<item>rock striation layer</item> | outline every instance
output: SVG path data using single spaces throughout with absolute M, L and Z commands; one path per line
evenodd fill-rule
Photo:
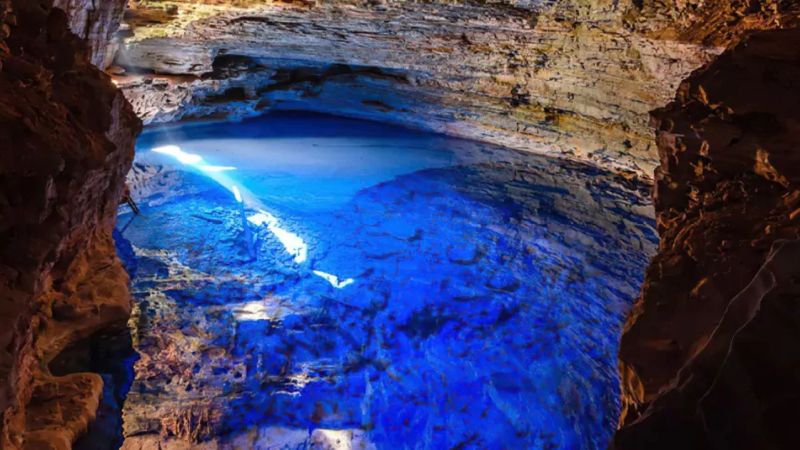
M 104 69 L 111 65 L 115 56 L 118 46 L 116 34 L 119 28 L 127 1 L 113 0 L 109 1 L 85 0 L 54 0 L 52 5 L 65 11 L 69 19 L 69 26 L 74 34 L 86 40 L 90 50 L 90 60 L 99 68 Z
M 402 124 L 534 152 L 591 160 L 605 167 L 632 170 L 649 178 L 658 162 L 653 130 L 648 124 L 648 112 L 669 102 L 681 80 L 737 40 L 743 31 L 787 26 L 797 5 L 792 2 L 727 0 L 678 2 L 618 0 L 365 2 L 356 0 L 302 2 L 138 0 L 126 16 L 131 32 L 116 61 L 128 74 L 117 80 L 146 124 L 197 118 L 240 118 L 271 109 L 308 109 Z
M 800 151 L 800 52 L 800 29 L 756 33 L 681 84 L 674 102 L 655 112 L 661 164 L 656 173 L 655 202 L 661 245 L 647 274 L 641 297 L 630 318 L 621 346 L 625 396 L 631 408 L 616 439 L 617 449 L 761 449 L 798 448 L 800 442 L 793 421 L 800 383 L 800 308 Z
M 191 2 L 144 0 L 135 3 L 127 18 L 132 35 L 123 45 L 116 62 L 127 71 L 118 81 L 144 122 L 154 123 L 193 118 L 243 117 L 269 109 L 307 109 L 392 122 L 530 151 L 593 160 L 604 165 L 649 174 L 658 162 L 647 112 L 668 102 L 681 80 L 720 51 L 720 39 L 701 41 L 683 39 L 672 18 L 651 2 L 614 1 L 496 2 L 376 2 L 340 1 L 291 4 L 276 2 Z M 680 11 L 689 29 L 698 13 L 688 9 Z
M 0 205 L 0 351 L 0 448 L 68 449 L 94 416 L 104 384 L 97 374 L 75 373 L 54 377 L 47 365 L 65 346 L 100 329 L 126 321 L 130 311 L 127 275 L 116 257 L 111 232 L 133 154 L 133 144 L 141 124 L 126 101 L 107 76 L 91 64 L 88 46 L 70 31 L 68 16 L 49 1 L 0 0 Z M 103 2 L 119 8 L 124 1 Z

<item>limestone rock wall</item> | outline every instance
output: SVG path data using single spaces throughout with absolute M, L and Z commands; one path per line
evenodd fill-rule
M 787 26 L 796 2 L 727 0 L 677 2 L 653 0 L 428 1 L 424 2 L 339 0 L 306 2 L 137 0 L 127 16 L 132 30 L 116 61 L 132 75 L 118 80 L 139 114 L 149 124 L 179 119 L 239 117 L 257 114 L 267 108 L 308 109 L 398 123 L 540 153 L 591 160 L 606 167 L 631 170 L 650 178 L 658 160 L 647 112 L 668 103 L 681 80 L 739 38 L 743 31 Z M 244 71 L 217 71 L 233 57 L 247 57 L 252 60 Z M 318 76 L 348 66 L 351 73 Z
M 75 373 L 62 377 L 51 376 L 47 363 L 70 343 L 112 323 L 125 323 L 130 311 L 127 276 L 115 254 L 111 232 L 133 154 L 133 144 L 141 124 L 118 89 L 90 61 L 90 52 L 83 41 L 70 32 L 68 16 L 48 0 L 0 0 L 0 325 L 0 448 L 7 450 L 22 448 L 67 449 L 95 414 L 103 382 L 96 374 Z
M 115 35 L 120 25 L 127 2 L 126 0 L 53 0 L 54 6 L 65 11 L 68 17 L 70 28 L 74 34 L 86 40 L 90 49 L 90 56 L 92 63 L 102 69 L 106 68 L 113 62 L 118 46 Z
M 117 80 L 147 124 L 186 118 L 243 117 L 268 109 L 310 109 L 404 124 L 535 152 L 593 160 L 605 166 L 633 170 L 649 177 L 658 161 L 647 112 L 668 102 L 681 80 L 721 51 L 722 39 L 685 38 L 661 4 L 624 0 L 505 2 L 402 2 L 333 1 L 300 3 L 258 2 L 190 2 L 139 0 L 127 15 L 132 31 L 116 60 L 128 72 Z M 236 57 L 250 58 L 244 71 L 217 71 Z M 688 8 L 673 15 L 683 18 L 700 15 Z
M 756 33 L 681 84 L 674 102 L 655 112 L 661 163 L 657 171 L 654 198 L 662 244 L 648 271 L 641 297 L 631 315 L 621 346 L 625 396 L 630 409 L 616 440 L 618 449 L 755 449 L 798 448 L 800 443 L 793 420 L 800 383 L 800 284 L 800 56 L 800 29 Z

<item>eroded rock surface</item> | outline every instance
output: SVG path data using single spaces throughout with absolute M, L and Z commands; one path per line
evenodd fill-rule
M 118 48 L 118 42 L 116 33 L 119 28 L 126 5 L 128 0 L 54 0 L 52 5 L 65 11 L 69 19 L 69 26 L 73 33 L 86 41 L 90 51 L 90 58 L 93 64 L 102 69 L 106 68 L 112 63 Z
M 702 47 L 687 43 L 655 40 L 625 29 L 625 11 L 634 12 L 632 3 L 603 2 L 584 7 L 532 3 L 520 6 L 474 2 L 327 2 L 299 4 L 248 2 L 215 2 L 208 4 L 143 1 L 133 11 L 138 13 L 131 21 L 134 36 L 127 41 L 117 60 L 130 74 L 156 72 L 152 75 L 126 77 L 118 81 L 146 123 L 197 117 L 243 117 L 271 108 L 302 108 L 394 122 L 543 153 L 570 154 L 649 172 L 656 163 L 646 112 L 667 102 L 680 80 L 718 51 L 715 47 Z M 234 57 L 247 62 L 231 71 L 214 70 Z M 134 20 L 150 11 L 167 11 L 157 19 Z
M 139 114 L 149 124 L 179 119 L 239 117 L 257 114 L 266 109 L 308 109 L 392 122 L 542 153 L 592 160 L 604 166 L 633 170 L 650 177 L 658 160 L 647 112 L 670 101 L 681 79 L 708 61 L 747 30 L 787 26 L 797 5 L 793 2 L 705 1 L 680 2 L 611 0 L 405 2 L 359 1 L 291 2 L 141 0 L 133 3 L 127 19 L 132 33 L 116 60 L 130 75 L 117 79 Z
M 800 342 L 800 248 L 800 109 L 800 32 L 796 29 L 754 34 L 682 84 L 674 101 L 656 113 L 661 164 L 656 174 L 655 202 L 661 241 L 660 249 L 649 270 L 640 301 L 632 314 L 621 347 L 626 396 L 632 407 L 616 440 L 618 449 L 702 448 L 751 449 L 798 448 L 800 441 L 792 419 L 800 381 L 798 346 Z
M 54 378 L 46 366 L 67 344 L 111 324 L 124 323 L 130 311 L 127 276 L 115 254 L 111 232 L 133 154 L 133 143 L 141 123 L 110 79 L 91 64 L 89 50 L 81 40 L 71 33 L 67 15 L 48 1 L 4 0 L 0 2 L 0 269 L 0 409 L 0 448 L 68 449 L 94 416 L 104 384 L 97 374 L 77 373 Z

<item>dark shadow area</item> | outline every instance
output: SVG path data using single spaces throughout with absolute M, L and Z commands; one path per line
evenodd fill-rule
M 119 326 L 101 331 L 84 340 L 73 343 L 63 351 L 50 363 L 49 368 L 53 376 L 62 376 L 74 373 L 91 372 L 101 374 L 104 383 L 103 396 L 96 418 L 90 425 L 85 435 L 76 441 L 73 450 L 105 450 L 118 449 L 122 444 L 122 406 L 134 378 L 133 366 L 139 355 L 133 350 L 130 330 L 123 324 Z

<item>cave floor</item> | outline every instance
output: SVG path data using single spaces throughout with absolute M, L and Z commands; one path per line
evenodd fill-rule
M 606 448 L 619 413 L 617 355 L 620 329 L 657 243 L 644 187 L 590 167 L 533 156 L 482 144 L 349 119 L 295 113 L 274 115 L 238 124 L 205 124 L 152 130 L 140 139 L 130 185 L 143 214 L 121 211 L 117 232 L 118 246 L 131 276 L 136 305 L 131 325 L 136 352 L 135 379 L 122 409 L 127 442 L 182 439 L 227 448 L 422 448 Z

